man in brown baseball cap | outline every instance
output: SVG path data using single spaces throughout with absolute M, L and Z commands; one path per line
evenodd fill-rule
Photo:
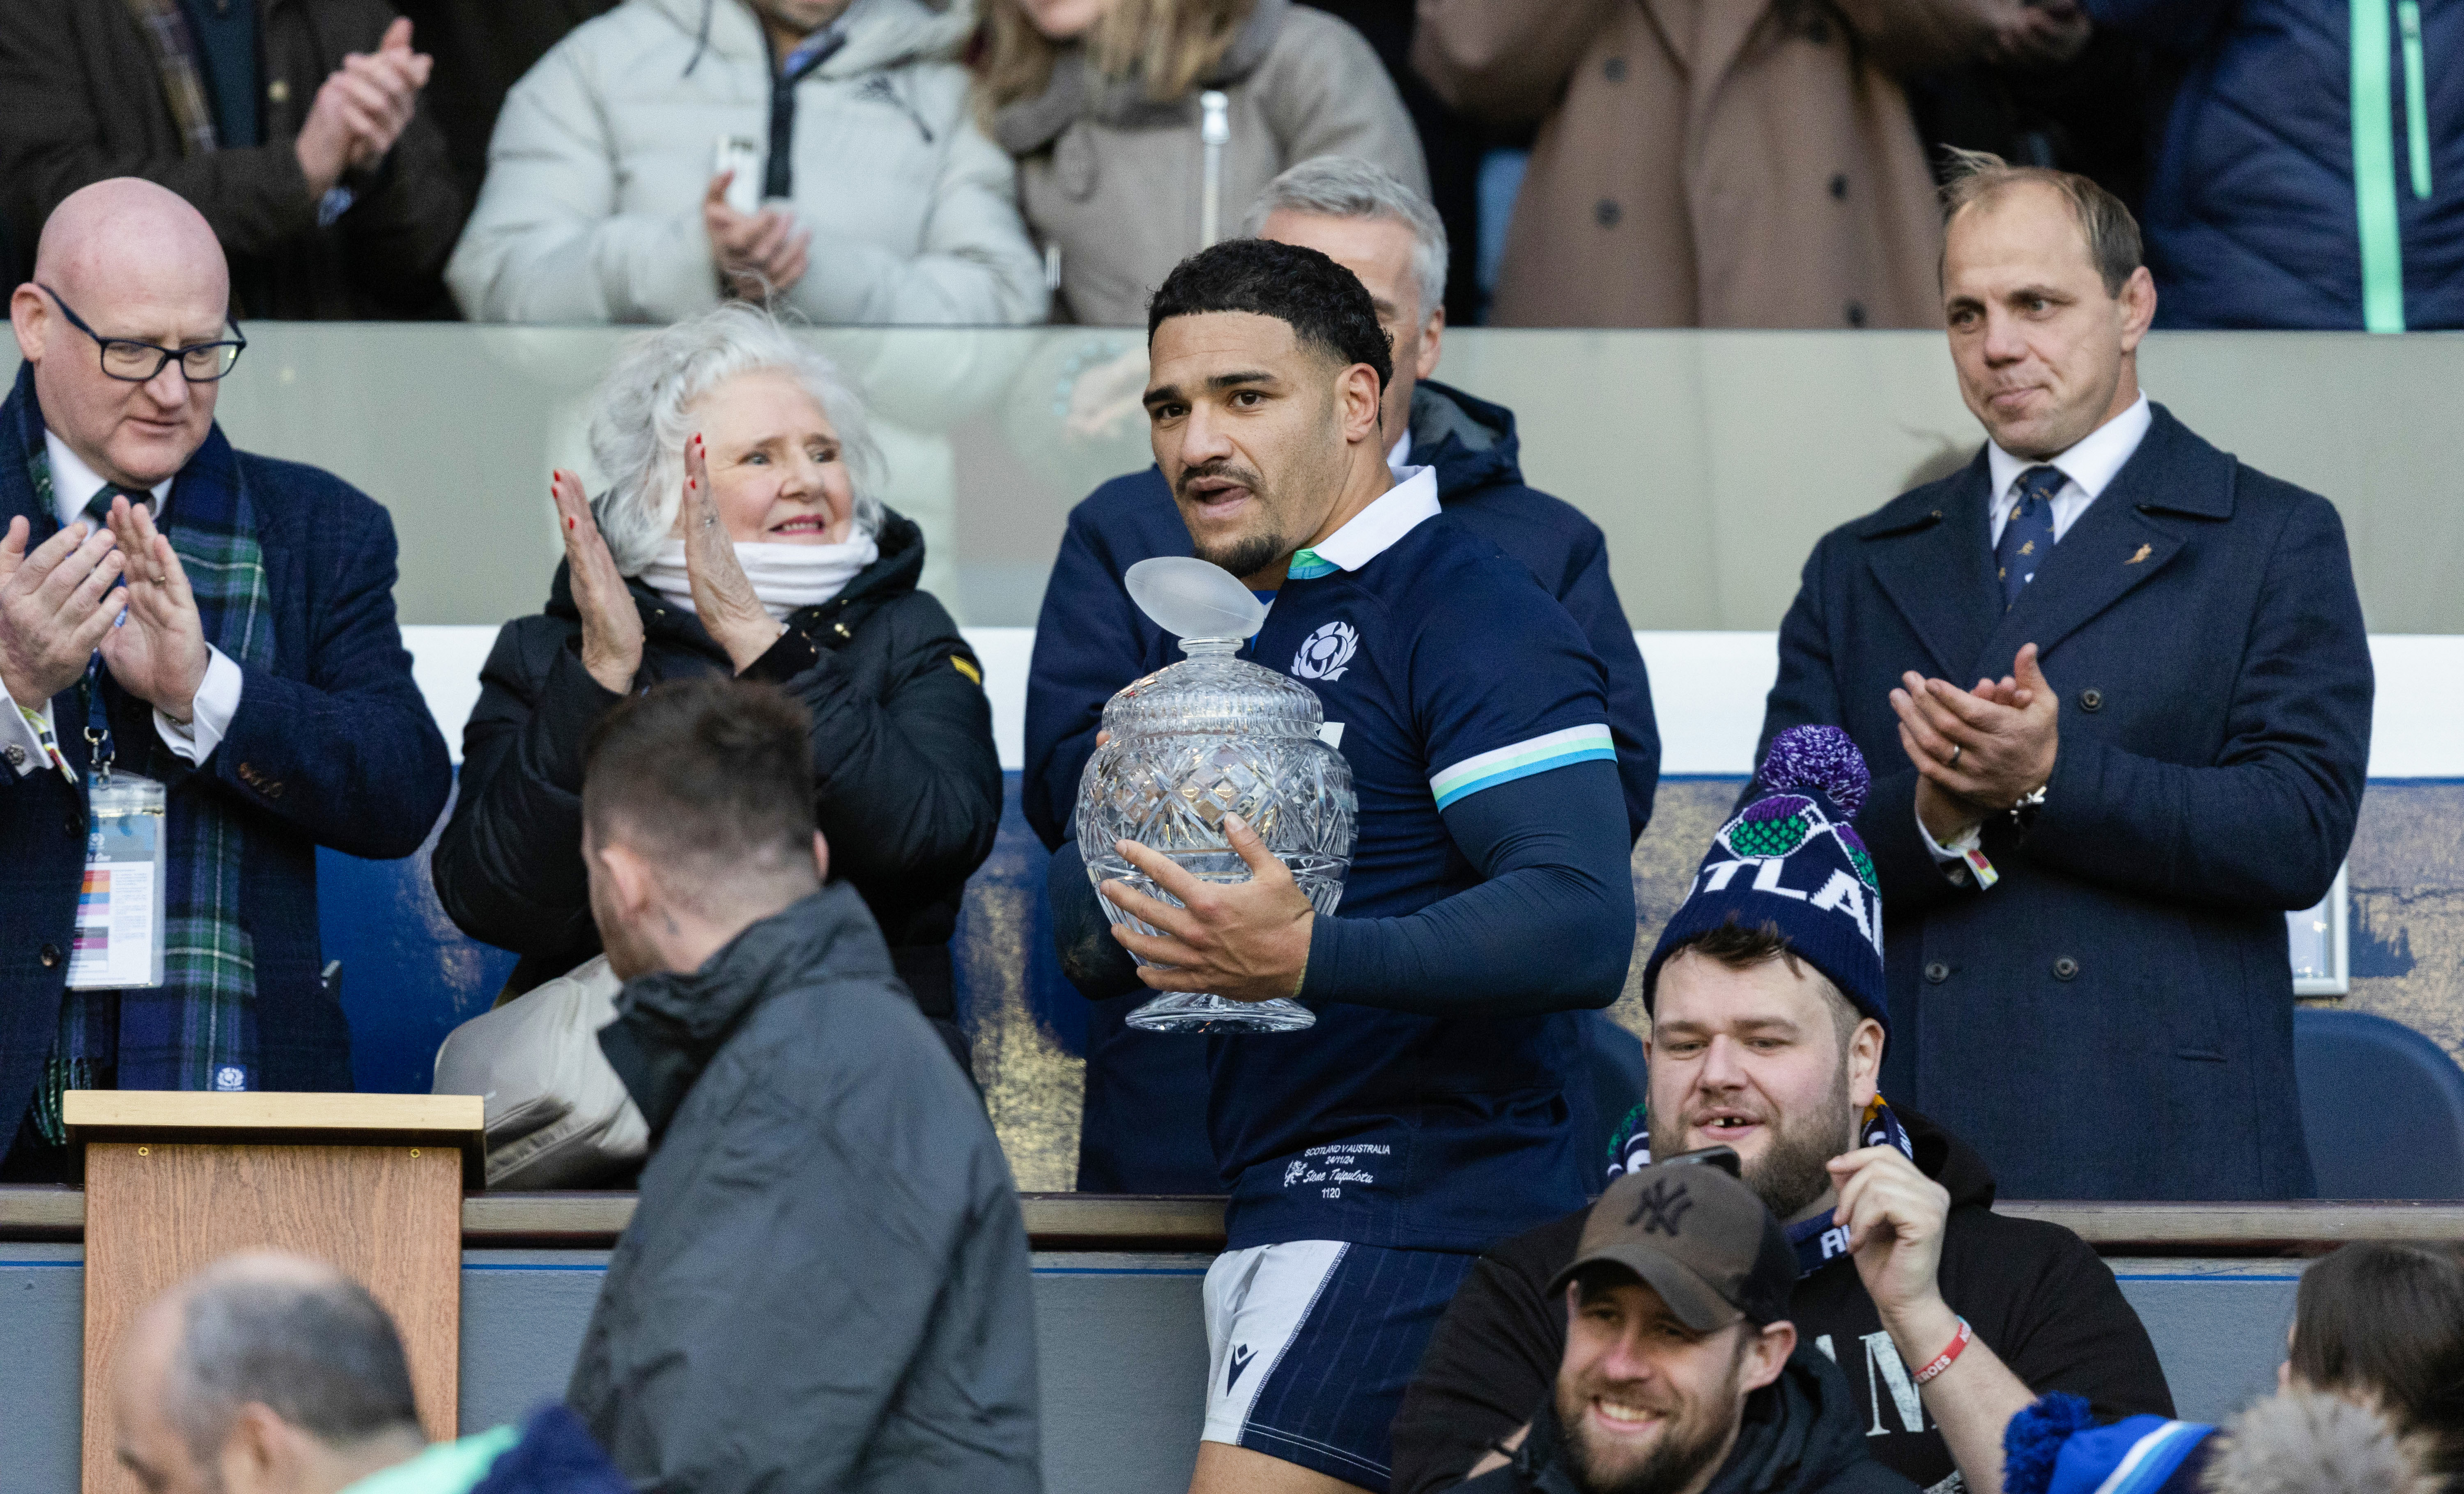
M 1550 1285 L 1567 1304 L 1568 1342 L 1552 1395 L 1518 1443 L 1503 1444 L 1485 1472 L 1461 1486 L 1466 1494 L 1913 1494 L 1913 1483 L 1870 1460 L 1850 1389 L 1836 1368 L 1810 1347 L 1800 1352 L 1795 1327 L 1785 1317 L 1796 1278 L 1795 1250 L 1762 1200 L 1737 1177 L 1737 1153 L 1721 1146 L 1638 1169 L 1617 1179 L 1589 1212 L 1576 1255 Z

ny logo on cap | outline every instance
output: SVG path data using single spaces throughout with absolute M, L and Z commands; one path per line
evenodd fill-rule
M 1644 1232 L 1662 1231 L 1674 1238 L 1680 1234 L 1680 1222 L 1693 1202 L 1681 1183 L 1671 1178 L 1661 1178 L 1639 1194 L 1637 1205 L 1625 1221 L 1630 1226 L 1644 1220 L 1645 1214 L 1651 1218 L 1643 1224 Z

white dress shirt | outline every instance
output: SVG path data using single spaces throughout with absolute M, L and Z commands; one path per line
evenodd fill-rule
M 2034 467 L 2052 464 L 2067 478 L 2050 500 L 2057 544 L 2108 485 L 2141 444 L 2153 422 L 2148 400 L 2143 392 L 2132 406 L 2062 452 L 2045 462 L 2030 461 L 2008 452 L 1996 443 L 1988 442 L 1987 454 L 1991 491 L 1989 500 L 1989 548 L 1998 546 L 2019 477 Z
M 1990 546 L 1998 547 L 2020 476 L 2035 466 L 2053 465 L 2067 479 L 2050 500 L 2057 545 L 2136 451 L 2153 423 L 2149 403 L 2144 391 L 2132 406 L 2048 462 L 2032 461 L 2013 454 L 1991 441 L 1988 443 Z M 1919 835 L 1932 856 L 1953 882 L 1965 884 L 1970 877 L 1965 855 L 1981 845 L 1981 829 L 1973 826 L 1947 845 L 1935 841 L 1918 815 Z
M 1405 477 L 1413 446 L 1413 438 L 1407 427 L 1387 453 L 1386 461 L 1391 472 L 1398 482 Z
M 191 721 L 177 723 L 158 710 L 152 714 L 157 733 L 173 753 L 193 764 L 202 764 L 226 735 L 240 700 L 244 676 L 236 664 L 209 642 L 209 668 L 193 702 Z M 21 777 L 56 766 L 45 736 L 57 740 L 51 701 L 40 702 L 30 716 L 0 684 L 0 758 Z M 46 450 L 52 474 L 55 514 L 62 527 L 83 520 L 85 505 L 107 484 L 57 436 L 46 429 Z M 176 478 L 166 478 L 150 490 L 158 524 Z

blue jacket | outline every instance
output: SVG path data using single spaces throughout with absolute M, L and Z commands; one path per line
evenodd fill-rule
M 2159 327 L 2394 330 L 2464 327 L 2464 0 L 2086 0 L 2095 23 L 2151 45 L 2185 69 L 2167 121 L 2144 212 L 2149 262 L 2159 288 Z M 2365 278 L 2374 287 L 2365 317 Z
M 1155 556 L 1190 554 L 1190 538 L 1158 468 L 1108 481 L 1072 510 L 1039 617 L 1028 688 L 1023 808 L 1029 823 L 1049 848 L 1074 837 L 1073 818 L 1080 775 L 1092 753 L 1103 706 L 1123 685 L 1179 659 L 1174 643 L 1132 604 L 1121 582 L 1130 565 Z M 1639 837 L 1649 821 L 1661 754 L 1644 665 L 1609 576 L 1604 538 L 1598 528 L 1570 504 L 1523 484 L 1512 412 L 1433 382 L 1421 382 L 1412 405 L 1413 464 L 1436 467 L 1443 509 L 1525 565 L 1564 604 L 1609 672 L 1609 706 L 1632 835 Z
M 178 477 L 179 484 L 244 484 L 257 520 L 275 635 L 273 670 L 244 669 L 241 701 L 227 735 L 195 769 L 165 749 L 151 729 L 118 732 L 122 765 L 165 782 L 171 795 L 215 795 L 244 806 L 242 915 L 254 946 L 260 1089 L 350 1089 L 349 1030 L 339 1003 L 320 984 L 315 849 L 321 845 L 363 858 L 397 858 L 414 853 L 442 811 L 451 784 L 447 748 L 415 684 L 395 619 L 396 539 L 386 511 L 339 478 L 314 468 L 236 451 L 216 426 Z M 81 797 L 54 771 L 24 776 L 0 768 L 0 1152 L 16 1130 L 56 1032 L 84 852 Z M 24 514 L 37 544 L 58 530 L 55 515 L 39 509 L 28 476 L 27 431 L 42 429 L 29 364 L 0 412 L 0 526 Z M 74 689 L 55 698 L 55 720 L 79 720 Z M 82 765 L 83 741 L 63 731 L 62 746 Z
M 2374 678 L 2343 532 L 2330 502 L 2253 470 L 2197 437 L 2159 406 L 2145 441 L 2005 614 L 1992 582 L 1985 454 L 1956 475 L 1913 491 L 1820 540 L 1780 633 L 1780 667 L 1762 736 L 1806 721 L 1845 726 L 1875 769 L 1874 788 L 1857 822 L 1882 880 L 1892 1026 L 1881 1089 L 1969 1139 L 2015 1198 L 2299 1198 L 2313 1190 L 2295 1086 L 2285 913 L 2325 894 L 2350 845 L 2365 780 Z M 1887 695 L 1909 669 L 1960 683 L 2008 673 L 2019 646 L 2034 641 L 2060 703 L 2057 764 L 2032 831 L 1994 821 L 1983 846 L 2002 879 L 1989 890 L 1952 885 L 1932 863 L 1914 819 L 1915 783 Z
M 1129 566 L 1151 556 L 1190 554 L 1189 536 L 1159 470 L 1153 467 L 1105 483 L 1072 511 L 1040 614 L 1029 681 L 1022 798 L 1024 816 L 1048 847 L 1073 838 L 1076 791 L 1106 703 L 1124 684 L 1178 660 L 1174 642 L 1136 609 L 1121 584 Z M 1639 837 L 1650 817 L 1659 772 L 1660 747 L 1645 668 L 1609 576 L 1603 535 L 1572 505 L 1523 484 L 1512 412 L 1435 382 L 1422 381 L 1412 401 L 1413 463 L 1436 467 L 1443 508 L 1525 564 L 1568 610 L 1609 672 L 1609 707 L 1632 836 Z M 1089 1015 L 1079 1188 L 1095 1192 L 1211 1193 L 1222 1187 L 1204 1128 L 1205 1069 L 1202 1043 L 1129 1029 L 1122 1020 L 1145 996 L 1096 1001 Z M 1636 1096 L 1613 1084 L 1576 1088 L 1577 1129 L 1586 1140 L 1603 1131 Z M 1617 1072 L 1617 1053 L 1634 1044 L 1603 1016 L 1582 1013 L 1587 1063 L 1604 1076 Z

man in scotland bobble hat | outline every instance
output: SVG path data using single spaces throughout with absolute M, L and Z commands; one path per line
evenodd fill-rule
M 1794 728 L 1774 739 L 1749 802 L 1720 829 L 1646 966 L 1645 994 L 1653 1011 L 1647 1101 L 1622 1126 L 1606 1160 L 1615 1198 L 1652 1159 L 1730 1147 L 1793 1258 L 1787 1317 L 1846 1377 L 1873 1458 L 1925 1488 L 2000 1494 L 2003 1426 L 2035 1395 L 2057 1389 L 2089 1398 L 2104 1420 L 2137 1411 L 2169 1415 L 2170 1399 L 2147 1335 L 2095 1253 L 2067 1229 L 1993 1214 L 1994 1179 L 1978 1154 L 1925 1115 L 1884 1103 L 1877 1087 L 1891 1026 L 1883 987 L 1882 906 L 1868 850 L 1849 824 L 1866 796 L 1867 769 L 1845 733 L 1820 726 Z M 1395 1424 L 1396 1494 L 1449 1488 L 1501 1438 L 1511 1439 L 1558 1376 L 1570 1332 L 1560 1273 L 1588 1247 L 1579 1212 L 1498 1245 L 1466 1277 L 1433 1337 Z

